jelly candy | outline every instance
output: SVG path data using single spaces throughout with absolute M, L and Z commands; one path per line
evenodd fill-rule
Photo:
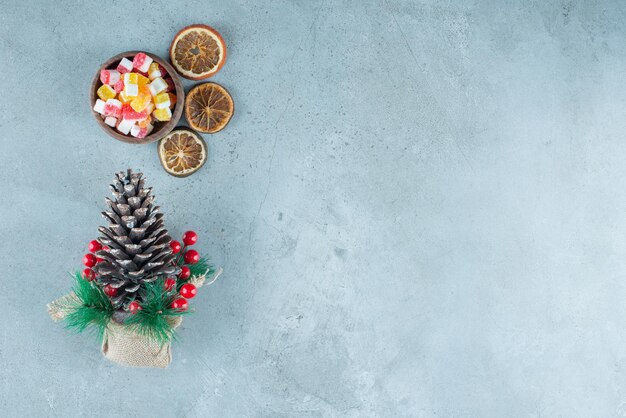
M 124 74 L 129 72 L 132 71 L 133 67 L 133 63 L 127 58 L 123 58 L 118 65 L 116 69 L 120 74 Z
M 140 111 L 142 112 L 137 112 L 131 107 L 130 103 L 125 103 L 122 107 L 122 115 L 123 119 L 128 120 L 134 122 L 145 119 L 147 115 L 147 111 L 146 110 Z
M 150 102 L 151 102 L 152 98 L 148 89 L 145 86 L 140 88 L 138 95 L 130 102 L 130 106 L 137 112 L 143 111 Z
M 168 93 L 165 92 L 157 94 L 154 98 L 154 101 L 156 109 L 170 108 L 170 98 Z
M 154 62 L 150 65 L 148 72 L 149 78 L 150 80 L 154 80 L 155 78 L 162 77 L 164 74 L 160 71 L 160 67 L 158 63 Z
M 133 64 L 133 68 L 135 68 L 141 72 L 146 73 L 148 72 L 150 64 L 153 62 L 153 59 L 142 52 L 141 52 L 136 55 L 135 56 L 132 63 Z
M 141 74 L 137 73 L 137 83 L 140 88 L 149 84 L 150 80 L 149 78 Z
M 130 132 L 133 137 L 140 138 L 144 138 L 152 131 L 153 127 L 150 123 L 146 127 L 141 127 L 137 125 L 132 126 Z
M 93 108 L 94 111 L 100 114 L 104 114 L 105 104 L 105 103 L 103 100 L 99 99 L 97 99 L 95 104 Z
M 146 118 L 137 122 L 137 125 L 140 127 L 145 127 L 152 123 L 152 118 L 150 114 L 148 114 Z
M 124 89 L 123 91 L 126 97 L 136 97 L 139 91 L 138 80 L 138 73 L 125 73 L 124 76 Z
M 159 77 L 155 79 L 149 84 L 150 93 L 154 96 L 165 90 L 168 86 L 164 79 L 160 77 Z
M 101 70 L 100 76 L 100 80 L 103 84 L 114 85 L 120 80 L 120 72 L 119 72 L 115 70 L 108 70 L 104 69 L 106 70 Z
M 118 94 L 123 91 L 124 85 L 123 79 L 120 78 L 114 85 L 114 91 Z
M 118 118 L 121 116 L 122 107 L 122 103 L 119 100 L 115 99 L 110 99 L 106 101 L 104 109 L 104 115 L 107 116 L 112 116 Z
M 104 123 L 114 128 L 116 127 L 118 121 L 115 117 L 111 116 L 109 116 L 104 119 Z
M 114 98 L 116 95 L 114 89 L 110 86 L 106 84 L 103 84 L 99 89 L 98 87 L 97 93 L 98 97 L 104 101 Z
M 131 129 L 134 125 L 135 121 L 123 119 L 118 123 L 117 128 L 117 130 L 125 135 L 128 135 Z
M 171 120 L 172 115 L 171 111 L 168 106 L 168 108 L 160 109 L 156 109 L 152 114 L 156 120 L 160 121 L 167 121 Z

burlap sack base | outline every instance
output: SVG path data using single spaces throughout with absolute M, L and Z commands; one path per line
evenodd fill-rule
M 108 326 L 103 339 L 101 350 L 104 357 L 113 362 L 127 366 L 136 367 L 166 368 L 172 360 L 171 342 L 161 346 L 157 343 L 149 340 L 132 329 L 127 325 L 122 325 L 111 321 Z M 173 328 L 177 328 L 182 322 L 182 317 L 172 317 L 168 319 Z
M 166 368 L 172 360 L 171 342 L 164 345 L 149 341 L 128 326 L 111 321 L 107 327 L 102 343 L 101 350 L 104 357 L 113 362 L 123 365 L 133 367 L 158 368 Z M 68 299 L 76 298 L 73 292 L 47 304 L 49 314 L 54 321 L 62 320 L 68 313 L 64 308 Z M 190 277 L 189 282 L 199 288 L 205 284 L 206 276 L 206 275 Z M 182 317 L 172 317 L 168 319 L 174 329 L 182 324 Z M 220 267 L 214 274 L 210 282 L 206 284 L 209 285 L 216 281 L 224 270 Z

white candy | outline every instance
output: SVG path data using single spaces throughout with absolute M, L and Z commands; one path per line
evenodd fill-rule
M 117 130 L 125 135 L 128 135 L 132 128 L 135 124 L 135 121 L 122 119 L 119 123 L 117 127 Z
M 152 96 L 155 96 L 159 93 L 165 90 L 168 86 L 168 84 L 160 77 L 154 79 L 148 86 Z
M 123 58 L 120 62 L 118 66 L 119 67 L 121 67 L 127 70 L 127 72 L 128 72 L 132 71 L 133 67 L 132 61 L 127 58 Z
M 112 86 L 116 84 L 120 79 L 121 78 L 121 74 L 118 71 L 114 70 L 108 70 L 109 72 L 109 82 L 108 84 Z
M 137 125 L 133 125 L 130 131 L 130 133 L 133 137 L 137 137 L 139 134 L 142 128 Z
M 106 117 L 104 121 L 105 124 L 112 127 L 116 127 L 117 121 L 117 120 L 115 117 L 111 116 L 107 117 Z
M 122 108 L 122 102 L 116 99 L 108 99 L 105 104 L 107 106 L 116 108 L 121 110 Z
M 126 97 L 136 97 L 138 94 L 138 85 L 136 84 L 126 84 L 125 82 L 124 87 L 124 93 Z
M 153 128 L 152 124 L 149 124 L 144 128 L 142 128 L 137 125 L 135 125 L 132 127 L 130 132 L 133 137 L 139 137 L 139 136 L 145 128 L 145 134 L 143 137 L 148 136 L 153 129 Z
M 100 114 L 102 114 L 104 113 L 105 103 L 103 100 L 99 99 L 97 99 L 95 104 L 93 108 L 94 111 Z
M 146 55 L 146 57 L 143 63 L 138 69 L 139 71 L 144 73 L 148 72 L 150 64 L 153 62 L 153 59 L 150 57 Z

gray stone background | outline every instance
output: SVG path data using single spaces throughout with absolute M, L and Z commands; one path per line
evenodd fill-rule
M 618 1 L 298 1 L 44 2 L 8 0 L 0 9 L 0 238 L 0 367 L 0 409 L 3 417 L 208 417 L 380 417 L 626 416 L 626 143 L 626 27 L 626 4 Z M 222 278 L 192 301 L 196 313 L 185 321 L 171 367 L 165 370 L 126 369 L 103 360 L 94 337 L 72 335 L 49 319 L 44 305 L 69 290 L 68 271 L 78 269 L 88 241 L 95 238 L 113 172 L 130 167 L 144 171 L 174 235 L 193 227 L 200 235 L 199 249 L 226 269 Z M 232 91 L 237 114 L 225 130 L 209 137 L 210 159 L 203 169 L 188 179 L 171 178 L 160 168 L 155 145 L 132 146 L 109 139 L 92 120 L 88 103 L 89 83 L 100 63 L 118 52 L 139 48 L 164 56 L 174 33 L 189 23 L 208 23 L 222 32 L 229 48 L 228 62 L 214 80 Z

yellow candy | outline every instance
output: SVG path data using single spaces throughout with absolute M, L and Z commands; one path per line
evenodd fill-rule
M 124 74 L 124 84 L 138 84 L 138 78 L 139 74 L 131 72 L 132 73 L 128 73 Z
M 139 87 L 140 88 L 149 84 L 150 80 L 150 79 L 140 74 L 136 74 L 137 78 L 137 83 Z
M 165 92 L 157 94 L 154 98 L 154 103 L 157 109 L 168 108 L 170 107 L 170 99 L 169 94 Z
M 144 128 L 151 124 L 152 118 L 149 114 L 145 119 L 137 122 L 137 124 L 139 127 Z
M 106 102 L 107 100 L 115 98 L 116 94 L 114 89 L 111 86 L 104 84 L 97 90 L 97 94 L 99 98 Z
M 151 95 L 147 87 L 144 86 L 139 89 L 139 93 L 136 98 L 135 98 L 130 102 L 130 106 L 137 112 L 143 111 L 151 101 Z
M 121 93 L 120 91 L 118 98 L 122 103 L 126 103 L 130 102 L 134 98 L 126 96 L 125 92 L 123 90 Z
M 149 67 L 148 73 L 150 80 L 154 80 L 154 79 L 162 76 L 159 66 L 156 62 L 153 62 Z
M 172 115 L 171 111 L 168 107 L 163 109 L 157 109 L 151 114 L 159 121 L 168 121 L 171 119 Z

